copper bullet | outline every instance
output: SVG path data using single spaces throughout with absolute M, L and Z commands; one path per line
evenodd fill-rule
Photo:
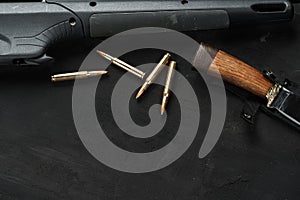
M 58 74 L 51 76 L 51 81 L 54 82 L 64 81 L 78 79 L 88 78 L 90 77 L 99 76 L 105 74 L 107 74 L 107 71 L 81 71 L 79 72 L 74 72 L 68 73 Z
M 176 62 L 175 61 L 171 61 L 168 68 L 168 72 L 166 78 L 165 87 L 164 87 L 162 103 L 161 108 L 161 115 L 163 115 L 163 113 L 164 113 L 167 102 L 170 95 L 170 87 L 172 78 L 174 73 L 173 73 L 175 69 L 176 65 Z
M 140 97 L 148 87 L 152 84 L 159 74 L 163 68 L 168 62 L 168 61 L 171 56 L 168 52 L 167 54 L 164 55 L 164 56 L 156 66 L 150 74 L 146 79 L 145 83 L 142 86 L 136 96 L 136 99 Z
M 136 76 L 137 76 L 142 79 L 143 79 L 143 78 L 145 74 L 144 72 L 134 67 L 119 59 L 111 56 L 103 52 L 98 50 L 97 53 L 103 57 L 104 58 L 110 61 L 114 64 L 120 67 Z

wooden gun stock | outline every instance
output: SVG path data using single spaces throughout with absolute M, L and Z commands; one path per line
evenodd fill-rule
M 267 93 L 273 85 L 273 83 L 263 76 L 261 72 L 247 64 L 236 58 L 220 50 L 217 53 L 210 67 L 209 66 L 209 71 L 214 72 L 218 70 L 222 77 L 224 81 L 228 82 L 239 87 L 244 89 L 262 98 L 266 98 Z

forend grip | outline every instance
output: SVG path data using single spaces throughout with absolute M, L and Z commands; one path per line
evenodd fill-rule
M 52 59 L 46 55 L 46 51 L 49 46 L 62 40 L 71 39 L 78 37 L 83 37 L 83 31 L 79 19 L 71 12 L 57 5 L 44 3 L 30 2 L 32 3 L 0 3 L 0 23 L 3 28 L 0 29 L 0 65 L 38 65 L 44 62 L 47 62 Z
M 143 27 L 161 27 L 173 29 L 181 31 L 200 30 L 223 29 L 236 25 L 245 24 L 254 24 L 274 22 L 289 21 L 294 17 L 293 6 L 289 0 L 204 0 L 182 1 L 166 0 L 162 1 L 154 0 L 141 0 L 143 1 L 136 0 L 132 1 L 128 0 L 108 0 L 102 1 L 94 1 L 92 8 L 88 3 L 82 2 L 75 3 L 63 2 L 60 3 L 76 12 L 84 22 L 87 35 L 95 37 L 109 36 L 129 29 Z

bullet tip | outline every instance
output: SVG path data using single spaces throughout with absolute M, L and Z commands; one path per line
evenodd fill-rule
M 137 92 L 136 99 L 138 99 L 143 93 L 144 91 L 145 90 L 141 88 L 138 93 Z
M 96 76 L 103 75 L 108 73 L 108 71 L 90 71 L 88 72 L 89 76 Z
M 164 113 L 167 102 L 167 96 L 164 95 L 163 98 L 161 106 L 161 115 L 163 115 L 163 113 Z
M 161 109 L 161 115 L 163 115 L 165 110 L 164 106 L 162 104 Z
M 99 50 L 97 50 L 97 53 L 101 56 L 105 58 L 106 56 L 107 55 L 103 52 Z
M 102 71 L 99 73 L 103 75 L 108 73 L 108 71 Z

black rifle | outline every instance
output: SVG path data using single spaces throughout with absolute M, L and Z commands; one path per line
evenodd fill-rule
M 0 65 L 38 65 L 53 59 L 45 54 L 48 47 L 62 40 L 89 37 L 99 37 L 108 36 L 128 29 L 140 27 L 163 27 L 181 31 L 196 30 L 223 29 L 234 25 L 285 21 L 289 21 L 294 17 L 292 1 L 284 0 L 194 0 L 190 1 L 186 0 L 167 0 L 163 1 L 151 0 L 100 0 L 96 1 L 80 0 L 46 0 L 38 2 L 36 1 L 30 2 L 18 2 L 0 3 Z

